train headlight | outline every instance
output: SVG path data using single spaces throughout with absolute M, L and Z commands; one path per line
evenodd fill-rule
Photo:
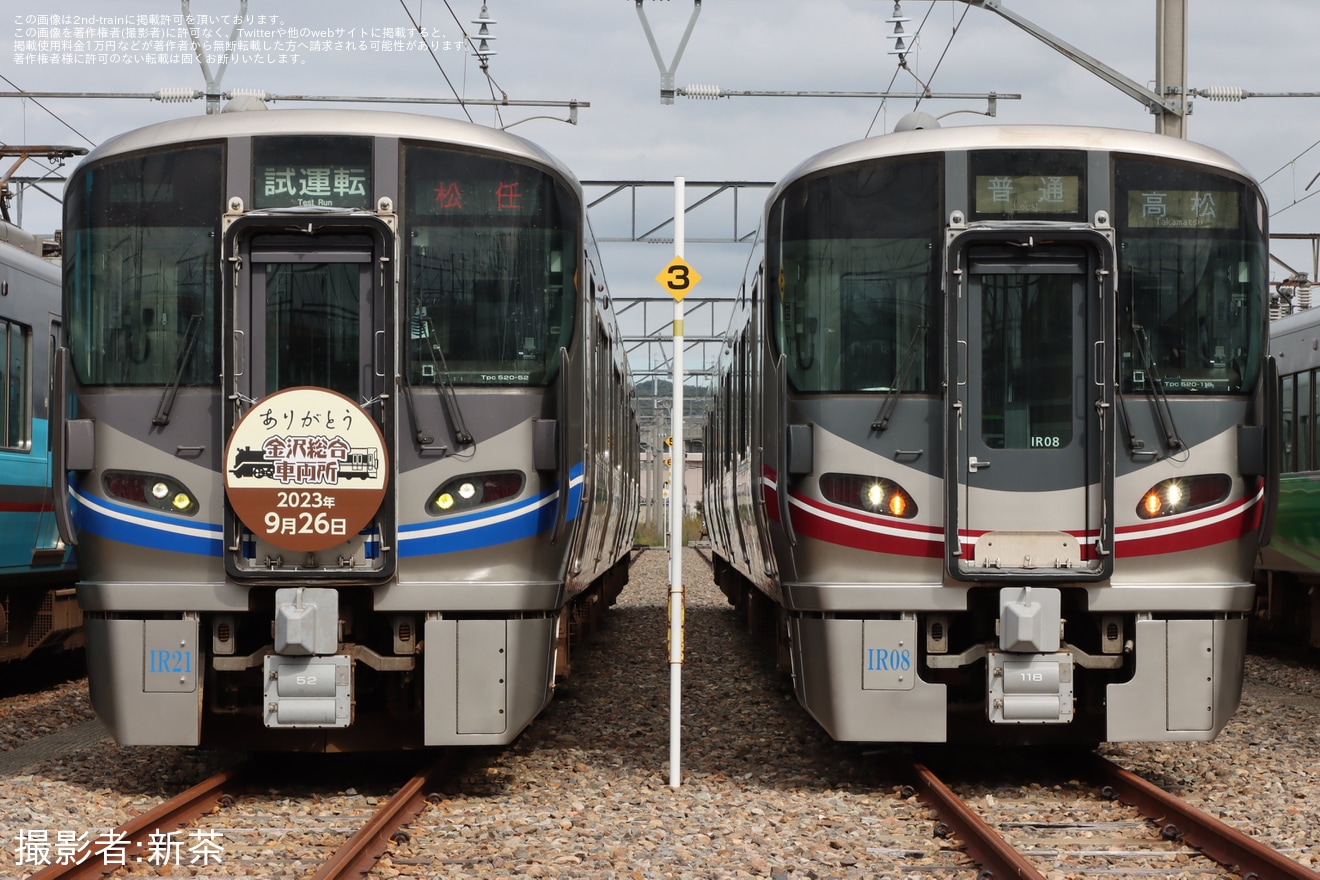
M 1210 474 L 1164 480 L 1152 487 L 1144 493 L 1137 507 L 1138 516 L 1143 519 L 1151 519 L 1184 513 L 1218 503 L 1227 498 L 1232 486 L 1231 478 L 1223 474 Z
M 447 481 L 433 493 L 426 507 L 428 514 L 434 516 L 448 515 L 495 503 L 518 495 L 522 490 L 524 483 L 524 474 L 516 471 L 506 471 L 462 476 Z
M 112 471 L 103 473 L 102 485 L 108 497 L 153 509 L 178 514 L 195 515 L 199 507 L 194 494 L 179 481 L 166 475 L 129 471 Z
M 897 518 L 910 519 L 916 516 L 917 506 L 908 492 L 898 484 L 888 478 L 850 474 L 825 474 L 820 479 L 820 486 L 823 497 L 834 503 L 874 513 Z

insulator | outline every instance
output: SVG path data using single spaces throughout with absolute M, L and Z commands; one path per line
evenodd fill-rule
M 249 88 L 236 88 L 229 91 L 230 97 L 252 97 L 265 102 L 273 100 L 271 94 L 263 89 Z
M 201 96 L 196 90 L 185 88 L 167 88 L 156 91 L 154 99 L 166 103 L 191 101 L 196 99 Z
M 717 99 L 724 96 L 721 88 L 716 85 L 687 85 L 682 93 L 689 98 L 696 99 Z
M 1205 89 L 1198 89 L 1196 93 L 1200 96 L 1215 101 L 1240 102 L 1245 98 L 1244 89 L 1237 87 L 1212 87 Z

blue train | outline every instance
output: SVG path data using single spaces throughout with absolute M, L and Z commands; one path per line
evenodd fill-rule
M 56 653 L 82 646 L 81 614 L 75 598 L 76 565 L 72 549 L 62 541 L 55 523 L 47 413 L 51 387 L 50 362 L 60 331 L 60 269 L 41 257 L 41 242 L 12 224 L 0 223 L 0 373 L 5 391 L 0 410 L 0 662 L 20 660 L 38 653 Z

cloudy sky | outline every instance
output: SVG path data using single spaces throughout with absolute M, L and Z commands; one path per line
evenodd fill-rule
M 506 126 L 557 154 L 583 179 L 770 181 L 823 148 L 887 131 L 916 104 L 912 99 L 776 97 L 659 100 L 660 76 L 633 0 L 487 0 L 496 54 L 488 65 L 495 89 L 514 101 L 588 102 L 570 126 L 561 107 L 469 108 L 477 123 Z M 1152 130 L 1155 121 L 1144 106 L 991 12 L 952 0 L 902 0 L 907 32 L 921 31 L 905 72 L 888 53 L 894 0 L 705 0 L 674 77 L 678 86 L 713 85 L 728 90 L 768 92 L 807 91 L 977 93 L 1021 94 L 1021 100 L 999 100 L 996 120 L 985 117 L 985 100 L 926 99 L 919 109 L 944 118 L 944 125 L 1060 122 Z M 249 0 L 240 53 L 224 73 L 222 88 L 262 89 L 277 94 L 489 98 L 493 87 L 460 42 L 482 10 L 478 0 Z M 204 78 L 178 23 L 180 0 L 16 0 L 6 5 L 0 91 L 151 92 L 164 88 L 203 88 Z M 1189 0 L 1188 77 L 1191 88 L 1233 87 L 1255 92 L 1320 92 L 1311 56 L 1320 26 L 1320 3 L 1308 0 Z M 1257 97 L 1234 103 L 1195 99 L 1188 138 L 1223 149 L 1267 184 L 1274 233 L 1320 233 L 1320 122 L 1320 98 Z M 1003 0 L 1003 5 L 1143 85 L 1154 86 L 1156 0 Z M 123 129 L 204 111 L 203 105 L 127 99 L 0 99 L 0 142 L 92 146 Z M 629 244 L 606 248 L 606 272 L 616 296 L 666 297 L 653 278 L 672 255 L 672 246 Z M 737 287 L 747 247 L 689 244 L 684 254 L 704 277 L 689 302 Z M 645 0 L 643 9 L 668 67 L 695 7 L 691 0 Z M 192 0 L 209 48 L 230 36 L 240 0 Z M 722 234 L 733 224 L 729 201 L 717 201 L 688 220 L 688 237 Z M 58 226 L 58 205 L 30 190 L 23 204 L 23 225 L 40 233 Z M 673 194 L 657 189 L 638 203 L 638 227 L 646 230 L 669 216 Z M 592 213 L 598 236 L 626 235 L 630 202 Z M 1312 271 L 1311 245 L 1279 242 L 1273 253 L 1294 269 Z M 435 54 L 406 46 L 416 22 L 431 36 Z M 741 233 L 753 226 L 760 200 L 754 196 L 739 205 Z M 391 107 L 463 118 L 458 106 Z M 17 175 L 40 175 L 42 166 L 28 162 Z

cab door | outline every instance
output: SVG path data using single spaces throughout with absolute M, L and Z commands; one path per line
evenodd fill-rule
M 1035 245 L 1028 241 L 976 243 L 961 252 L 953 326 L 954 416 L 950 421 L 949 538 L 951 573 L 973 579 L 1002 577 L 1051 579 L 1096 577 L 1108 570 L 1113 524 L 1107 513 L 1112 480 L 1104 426 L 1112 396 L 1112 371 L 1103 367 L 1112 357 L 1103 282 L 1098 251 L 1078 244 Z
M 232 355 L 225 367 L 226 386 L 234 389 L 226 422 L 226 489 L 231 514 L 225 526 L 230 567 L 237 574 L 332 576 L 382 576 L 393 569 L 394 487 L 388 476 L 394 450 L 395 414 L 386 379 L 393 374 L 393 236 L 390 230 L 365 218 L 305 224 L 305 234 L 290 233 L 287 219 L 277 224 L 269 217 L 253 217 L 230 236 L 234 288 L 226 318 L 231 327 Z M 297 442 L 338 443 L 342 450 L 333 458 L 334 476 L 329 482 L 304 481 L 247 437 Z M 253 513 L 248 483 L 284 477 L 259 513 Z M 255 417 L 269 425 L 266 434 L 254 433 Z M 263 530 L 266 518 L 281 525 L 275 534 Z M 369 422 L 374 428 L 364 442 L 361 428 Z M 241 448 L 232 448 L 237 437 L 245 438 Z M 380 491 L 361 492 L 369 484 Z

